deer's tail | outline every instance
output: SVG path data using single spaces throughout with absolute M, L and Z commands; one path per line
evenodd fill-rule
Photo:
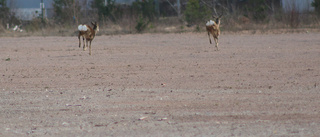
M 81 25 L 81 23 L 78 27 L 78 30 L 81 31 L 87 31 L 88 29 L 89 28 L 85 25 Z
M 208 22 L 207 20 L 206 26 L 210 26 L 216 24 L 214 21 L 210 20 Z

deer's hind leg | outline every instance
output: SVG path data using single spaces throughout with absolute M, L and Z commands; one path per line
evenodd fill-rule
M 84 36 L 82 36 L 83 40 L 83 50 L 86 50 L 85 45 L 86 47 L 85 43 L 85 39 Z M 79 47 L 80 47 L 80 46 L 79 45 Z
M 79 49 L 81 47 L 81 43 L 80 36 L 80 32 L 78 36 L 79 42 Z
M 208 35 L 210 44 L 212 44 L 210 36 L 210 32 L 208 32 Z
M 86 38 L 86 45 L 83 46 L 83 51 L 85 51 L 87 49 L 88 45 L 88 40 Z

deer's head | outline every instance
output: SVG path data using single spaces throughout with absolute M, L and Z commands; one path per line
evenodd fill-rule
M 93 30 L 97 32 L 99 31 L 99 26 L 97 22 L 91 22 L 91 23 L 93 26 Z
M 220 24 L 220 20 L 223 15 L 223 14 L 219 15 L 218 17 L 214 15 L 212 15 L 213 18 L 217 24 Z

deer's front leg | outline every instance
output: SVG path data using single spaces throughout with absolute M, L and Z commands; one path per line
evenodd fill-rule
M 210 36 L 210 33 L 208 31 L 208 35 L 210 44 L 212 44 Z
M 89 55 L 91 55 L 91 42 L 90 40 L 89 51 Z
M 214 38 L 216 45 L 217 51 L 219 51 L 218 44 L 218 37 L 216 38 Z

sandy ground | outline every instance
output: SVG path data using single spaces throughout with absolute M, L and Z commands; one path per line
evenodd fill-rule
M 220 51 L 215 51 L 214 45 L 210 45 L 206 33 L 184 33 L 180 34 L 152 34 L 101 36 L 96 37 L 93 42 L 92 56 L 78 47 L 78 39 L 74 37 L 0 37 L 0 78 L 0 136 L 133 136 L 316 136 L 320 135 L 320 33 L 249 35 L 245 34 L 239 35 L 226 34 L 221 36 L 220 43 Z

